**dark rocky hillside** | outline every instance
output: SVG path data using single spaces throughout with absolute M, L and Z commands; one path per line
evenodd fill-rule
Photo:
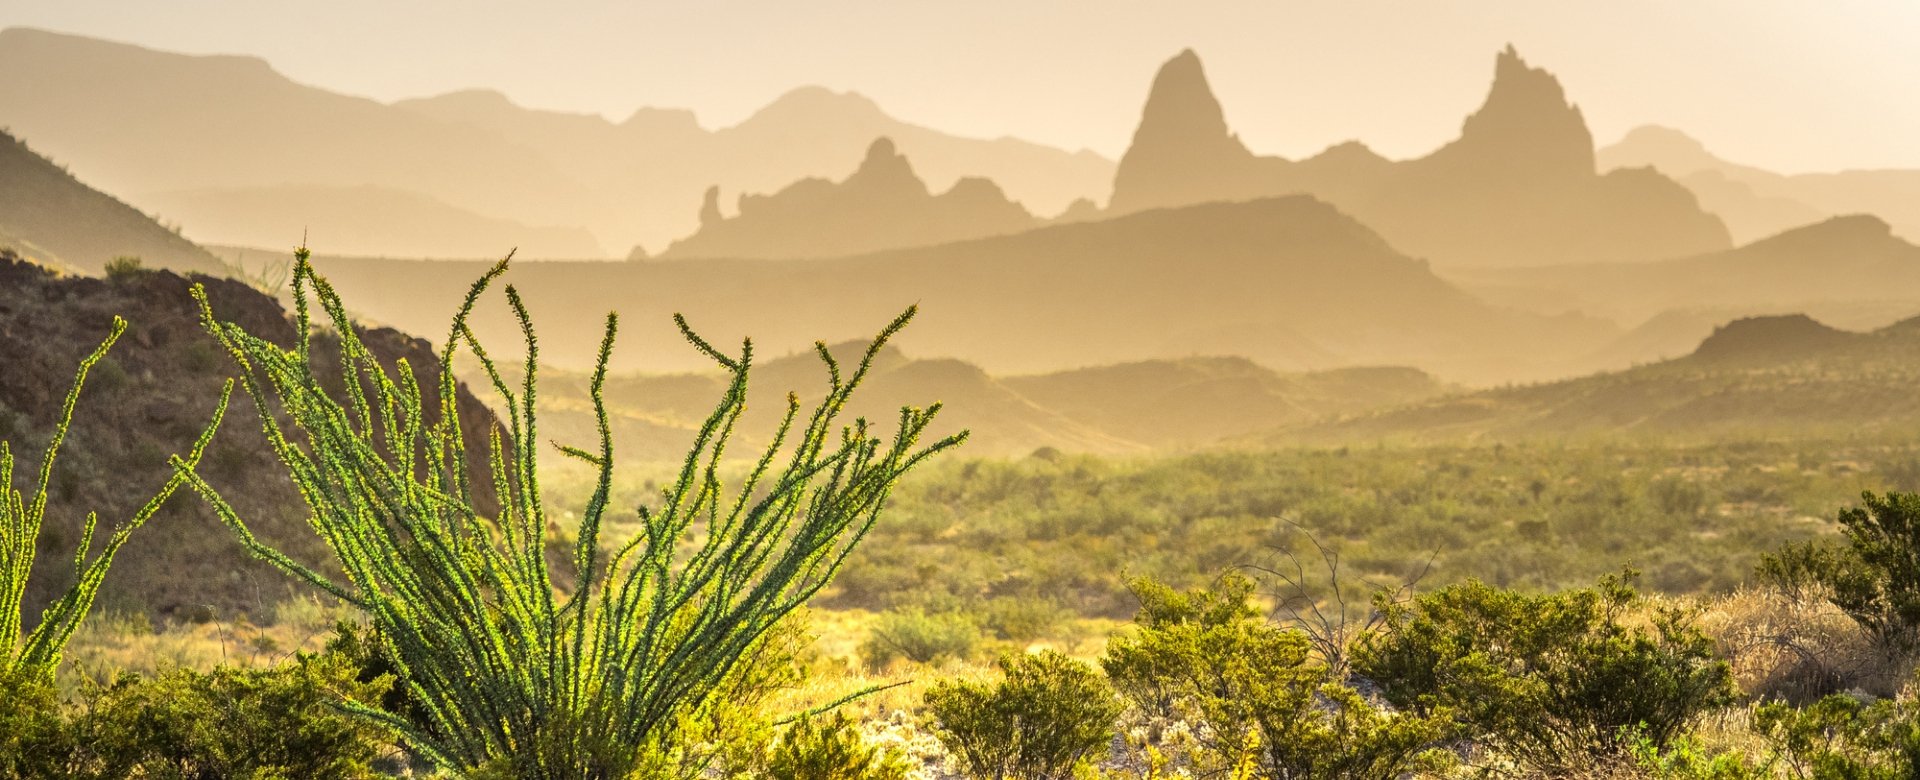
M 57 461 L 40 559 L 29 585 L 27 614 L 34 615 L 71 573 L 68 562 L 88 511 L 98 511 L 102 528 L 111 528 L 130 516 L 167 478 L 167 458 L 188 449 L 215 409 L 222 381 L 236 369 L 202 326 L 189 290 L 195 281 L 206 285 L 217 315 L 277 343 L 290 344 L 294 329 L 278 302 L 240 282 L 146 270 L 106 279 L 63 277 L 9 254 L 0 254 L 0 437 L 11 442 L 17 455 L 16 486 L 28 491 L 77 363 L 105 337 L 116 314 L 130 321 L 127 332 L 90 377 L 78 407 L 70 437 Z M 289 578 L 247 555 L 199 497 L 183 491 L 121 552 L 101 594 L 102 606 L 165 618 L 223 618 L 263 609 L 293 590 Z M 237 391 L 235 401 L 200 469 L 262 537 L 306 562 L 329 560 L 306 524 L 307 509 L 266 443 L 253 404 Z M 429 343 L 389 329 L 363 331 L 365 343 L 384 359 L 408 358 L 430 391 L 435 360 Z M 489 411 L 462 390 L 462 422 L 471 437 L 480 437 L 494 421 Z M 331 340 L 316 339 L 316 358 L 333 367 Z M 476 484 L 489 484 L 482 463 L 476 465 Z

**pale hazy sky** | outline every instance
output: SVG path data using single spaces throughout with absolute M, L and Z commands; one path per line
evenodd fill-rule
M 1421 154 L 1450 138 L 1485 92 L 1496 50 L 1511 41 L 1529 61 L 1559 74 L 1604 145 L 1639 123 L 1681 127 L 1729 159 L 1790 172 L 1855 167 L 1920 167 L 1920 3 L 1913 0 L 1593 0 L 1220 1 L 1200 0 L 459 0 L 0 0 L 0 26 L 27 25 L 186 52 L 257 54 L 297 81 L 388 101 L 474 87 L 496 88 L 524 105 L 625 116 L 638 106 L 691 107 L 709 128 L 734 123 L 789 88 L 809 83 L 863 92 L 900 118 L 968 136 L 1008 135 L 1115 156 L 1125 149 L 1155 67 L 1185 46 L 1199 51 L 1234 126 L 1255 151 L 1299 156 L 1354 137 L 1395 158 Z

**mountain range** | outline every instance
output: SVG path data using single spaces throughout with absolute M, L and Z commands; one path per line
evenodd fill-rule
M 1287 371 L 1355 365 L 1417 365 L 1453 382 L 1559 375 L 1565 368 L 1538 362 L 1562 349 L 1594 349 L 1616 332 L 1609 324 L 1577 316 L 1544 317 L 1491 306 L 1451 285 L 1341 211 L 1306 195 L 1145 211 L 1112 219 L 1053 225 L 1010 235 L 839 258 L 779 261 L 699 259 L 637 263 L 542 262 L 521 265 L 512 276 L 547 335 L 543 358 L 575 369 L 591 362 L 602 314 L 618 310 L 630 333 L 615 359 L 623 370 L 680 370 L 701 365 L 667 325 L 669 313 L 683 311 L 723 344 L 749 335 L 764 339 L 762 355 L 804 350 L 814 336 L 836 341 L 866 336 L 913 302 L 923 314 L 900 343 L 920 355 L 962 358 L 996 374 L 1028 373 L 1168 357 L 1232 354 Z M 483 264 L 320 257 L 316 264 L 366 316 L 412 332 L 437 332 Z M 478 329 L 506 348 L 516 343 L 517 328 L 505 311 L 482 310 Z
M 1847 171 L 1785 175 L 1726 161 L 1714 155 L 1700 142 L 1673 128 L 1647 125 L 1630 131 L 1621 141 L 1597 152 L 1602 169 L 1649 166 L 1677 179 L 1695 193 L 1704 207 L 1723 217 L 1737 241 L 1749 241 L 1831 216 L 1860 213 L 1876 215 L 1891 225 L 1894 232 L 1909 240 L 1920 240 L 1920 171 L 1891 169 Z
M 1482 298 L 1546 315 L 1577 312 L 1633 325 L 1635 331 L 1616 345 L 1614 356 L 1596 361 L 1596 367 L 1616 367 L 1686 353 L 1717 325 L 1739 317 L 1804 312 L 1847 327 L 1877 328 L 1920 312 L 1920 247 L 1894 234 L 1888 222 L 1865 214 L 1830 218 L 1724 251 L 1638 264 L 1586 264 L 1530 268 L 1454 271 L 1447 276 Z
M 1268 446 L 1383 443 L 1428 444 L 1473 442 L 1570 441 L 1600 437 L 1640 437 L 1670 441 L 1717 441 L 1774 437 L 1854 437 L 1910 431 L 1920 424 L 1920 397 L 1911 390 L 1920 379 L 1920 317 L 1906 320 L 1869 332 L 1843 331 L 1797 314 L 1739 319 L 1716 329 L 1689 355 L 1625 370 L 1530 386 L 1497 388 L 1442 396 L 1393 409 L 1279 429 L 1241 439 L 1246 443 Z
M 600 117 L 521 108 L 495 92 L 473 91 L 387 104 L 298 84 L 253 57 L 184 55 L 27 28 L 0 29 L 0 115 L 12 131 L 147 211 L 192 213 L 186 234 L 204 243 L 291 245 L 302 237 L 292 231 L 269 242 L 259 232 L 302 219 L 309 242 L 338 252 L 397 255 L 420 242 L 440 248 L 432 256 L 463 255 L 464 232 L 480 224 L 519 240 L 478 254 L 493 255 L 522 244 L 536 257 L 600 246 L 620 255 L 637 242 L 657 249 L 695 230 L 702 193 L 714 185 L 731 192 L 770 192 L 801 178 L 837 175 L 855 167 L 874 138 L 890 137 L 936 189 L 947 189 L 964 176 L 987 176 L 1034 212 L 1054 213 L 1078 198 L 1100 196 L 1111 182 L 1113 162 L 1089 152 L 1068 152 L 1013 139 L 963 139 L 894 119 L 864 96 L 807 86 L 788 93 L 737 125 L 707 130 L 687 111 L 644 108 L 618 123 Z M 298 200 L 267 228 L 255 227 L 260 203 Z M 380 188 L 401 210 L 369 208 L 360 198 L 364 187 Z
M 37 153 L 20 140 L 0 130 L 0 246 L 6 246 L 44 265 L 78 273 L 101 274 L 111 260 L 124 256 L 139 257 L 146 265 L 224 275 L 228 268 L 213 255 L 134 208 L 77 180 L 69 171 Z

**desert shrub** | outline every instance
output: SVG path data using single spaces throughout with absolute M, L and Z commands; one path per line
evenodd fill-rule
M 1759 570 L 1763 578 L 1784 588 L 1818 587 L 1825 590 L 1829 599 L 1874 635 L 1889 654 L 1912 652 L 1920 635 L 1920 493 L 1867 494 L 1862 495 L 1864 506 L 1845 509 L 1837 516 L 1845 537 L 1844 545 L 1823 541 L 1789 544 L 1764 558 Z
M 805 717 L 788 726 L 766 753 L 764 770 L 756 775 L 774 780 L 907 780 L 909 767 L 905 757 L 884 747 L 870 743 L 860 731 L 859 725 L 840 712 L 829 716 Z
M 124 279 L 139 274 L 143 269 L 142 259 L 137 256 L 120 255 L 113 258 L 106 263 L 104 269 L 108 279 Z
M 1729 666 L 1715 656 L 1713 642 L 1695 626 L 1691 610 L 1642 602 L 1630 585 L 1632 575 L 1606 577 L 1595 587 L 1532 596 L 1471 581 L 1424 595 L 1407 605 L 1383 604 L 1384 628 L 1361 637 L 1353 654 L 1355 671 L 1381 684 L 1390 702 L 1418 713 L 1453 712 L 1465 737 L 1492 751 L 1491 759 L 1512 761 L 1530 769 L 1551 774 L 1577 773 L 1598 760 L 1618 758 L 1638 739 L 1664 750 L 1704 713 L 1732 702 L 1734 694 Z
M 1802 709 L 1778 702 L 1761 705 L 1754 714 L 1754 730 L 1766 736 L 1797 777 L 1815 780 L 1907 780 L 1920 773 L 1920 713 L 1913 702 L 1882 699 L 1870 703 L 1854 696 L 1842 694 L 1826 697 Z
M 1598 772 L 1598 776 L 1605 777 L 1614 775 L 1652 780 L 1770 780 L 1775 777 L 1771 758 L 1756 762 L 1742 751 L 1734 749 L 1715 751 L 1706 747 L 1698 740 L 1688 736 L 1677 738 L 1663 748 L 1636 731 L 1624 762 L 1625 770 L 1616 773 Z
M 981 609 L 984 627 L 1000 639 L 1023 643 L 1049 636 L 1066 617 L 1059 606 L 1044 598 L 1001 597 L 988 600 Z
M 60 704 L 52 683 L 39 675 L 16 670 L 0 672 L 0 778 L 7 780 L 28 780 L 68 776 L 73 774 L 76 743 L 61 714 Z
M 35 490 L 30 496 L 14 487 L 15 457 L 8 442 L 0 440 L 0 679 L 18 676 L 49 683 L 73 634 L 87 616 L 116 554 L 187 480 L 177 473 L 129 520 L 116 529 L 97 553 L 92 546 L 98 518 L 89 514 L 72 560 L 74 582 L 41 612 L 30 631 L 25 630 L 24 596 L 39 553 L 48 539 L 41 538 L 50 487 L 54 480 L 55 466 L 90 370 L 107 363 L 107 353 L 127 328 L 125 320 L 115 316 L 109 335 L 80 364 L 40 464 Z M 175 460 L 189 467 L 198 462 L 218 428 L 228 397 L 223 393 L 219 409 L 186 458 Z
M 564 566 L 554 567 L 548 553 L 549 516 L 538 473 L 537 341 L 523 301 L 511 285 L 505 295 L 523 328 L 525 359 L 519 389 L 510 387 L 466 323 L 486 288 L 508 269 L 504 260 L 473 285 L 454 320 L 437 367 L 437 410 L 431 407 L 412 367 L 403 362 L 390 371 L 361 342 L 344 305 L 301 250 L 294 266 L 295 344 L 287 350 L 216 319 L 203 288 L 194 289 L 206 325 L 236 361 L 272 447 L 306 499 L 313 527 L 331 548 L 344 582 L 303 565 L 257 539 L 227 501 L 184 463 L 179 468 L 250 551 L 363 612 L 385 657 L 421 714 L 412 718 L 355 698 L 340 706 L 399 731 L 409 746 L 454 773 L 522 777 L 698 776 L 709 762 L 692 754 L 710 742 L 694 727 L 730 705 L 727 686 L 781 622 L 826 585 L 872 526 L 896 482 L 924 459 L 959 442 L 960 437 L 920 444 L 938 408 L 901 410 L 891 443 L 877 439 L 864 419 L 843 426 L 838 417 L 886 341 L 912 318 L 911 308 L 886 328 L 854 369 L 845 373 L 822 343 L 827 394 L 805 415 L 794 395 L 770 444 L 736 485 L 725 484 L 719 461 L 746 406 L 751 341 L 734 357 L 716 350 L 677 317 L 683 337 L 731 375 L 727 388 L 656 507 L 639 510 L 639 534 L 607 552 L 600 537 L 612 493 L 614 453 L 603 392 L 618 319 L 609 315 L 590 389 L 599 435 L 593 451 L 563 446 L 560 451 L 589 465 L 596 475 Z M 460 421 L 454 357 L 461 346 L 470 350 L 505 405 L 504 429 L 487 431 L 498 516 L 484 517 L 470 475 L 469 441 Z M 333 327 L 346 377 L 342 401 L 328 394 L 312 353 L 316 301 Z
M 1097 670 L 1052 650 L 1001 659 L 1005 677 L 997 682 L 949 680 L 939 682 L 925 694 L 933 731 L 967 776 L 979 780 L 997 780 L 1016 777 L 1028 780 L 1065 780 L 1100 757 L 1109 746 L 1122 705 Z
M 343 700 L 376 700 L 391 681 L 385 678 L 368 683 L 355 680 L 356 667 L 345 656 L 301 654 L 289 663 L 265 669 L 217 668 L 209 672 L 175 668 L 149 677 L 125 673 L 106 686 L 82 693 L 82 710 L 70 726 L 81 745 L 76 775 L 103 778 L 374 778 L 373 764 L 390 742 L 391 733 L 366 719 L 344 713 L 334 705 Z
M 896 659 L 903 658 L 916 663 L 929 663 L 942 659 L 966 660 L 972 657 L 981 640 L 980 629 L 968 615 L 953 611 L 930 613 L 920 607 L 882 613 L 858 651 L 862 660 L 869 668 L 880 669 Z
M 1729 661 L 1738 688 L 1754 699 L 1806 704 L 1833 693 L 1858 689 L 1879 697 L 1896 695 L 1912 671 L 1912 664 L 1902 657 L 1889 657 L 1866 629 L 1828 600 L 1822 590 L 1815 588 L 1790 590 L 1756 586 L 1710 601 L 1700 620 L 1701 629 L 1716 640 L 1716 653 Z
M 1137 580 L 1132 587 L 1142 603 L 1135 634 L 1114 637 L 1102 662 L 1110 678 L 1150 731 L 1180 731 L 1195 743 L 1183 763 L 1197 775 L 1234 771 L 1246 776 L 1274 779 L 1397 778 L 1426 761 L 1425 751 L 1443 735 L 1444 720 L 1438 714 L 1407 715 L 1385 711 L 1345 684 L 1313 656 L 1311 644 L 1302 630 L 1268 624 L 1248 602 L 1254 583 L 1236 573 L 1223 578 L 1217 588 L 1180 592 L 1150 580 Z M 1181 750 L 1170 740 L 1154 749 Z

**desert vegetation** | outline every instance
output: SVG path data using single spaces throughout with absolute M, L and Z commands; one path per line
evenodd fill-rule
M 599 432 L 586 446 L 542 439 L 538 339 L 516 289 L 503 290 L 523 329 L 522 365 L 504 371 L 465 320 L 508 266 L 503 262 L 473 285 L 432 366 L 380 360 L 361 339 L 344 302 L 301 254 L 291 272 L 295 341 L 282 347 L 222 318 L 197 290 L 206 336 L 229 356 L 281 468 L 298 488 L 331 560 L 303 561 L 258 537 L 201 466 L 221 414 L 172 465 L 172 478 L 95 553 L 83 534 L 65 593 L 38 616 L 22 615 L 20 594 L 46 546 L 39 531 L 61 444 L 87 377 L 126 327 L 121 322 L 82 364 L 29 490 L 5 501 L 7 663 L 2 772 L 14 777 L 928 778 L 1907 777 L 1920 765 L 1920 715 L 1912 683 L 1920 641 L 1920 507 L 1913 445 L 1889 439 L 1671 443 L 1607 440 L 1484 446 L 1253 450 L 1119 459 L 1041 451 L 1024 458 L 925 461 L 965 438 L 925 439 L 938 406 L 901 410 L 891 434 L 841 413 L 909 309 L 848 365 L 818 348 L 826 391 L 809 411 L 792 395 L 765 447 L 744 456 L 726 449 L 744 415 L 754 348 L 724 353 L 679 320 L 684 339 L 732 377 L 683 462 L 618 467 L 602 393 L 619 323 L 609 316 L 588 391 Z M 238 544 L 306 585 L 309 595 L 251 619 L 172 625 L 89 607 L 118 550 L 184 487 L 215 509 Z M 462 427 L 453 361 L 464 350 L 501 400 L 501 421 L 478 438 Z M 322 338 L 340 367 L 317 372 Z

